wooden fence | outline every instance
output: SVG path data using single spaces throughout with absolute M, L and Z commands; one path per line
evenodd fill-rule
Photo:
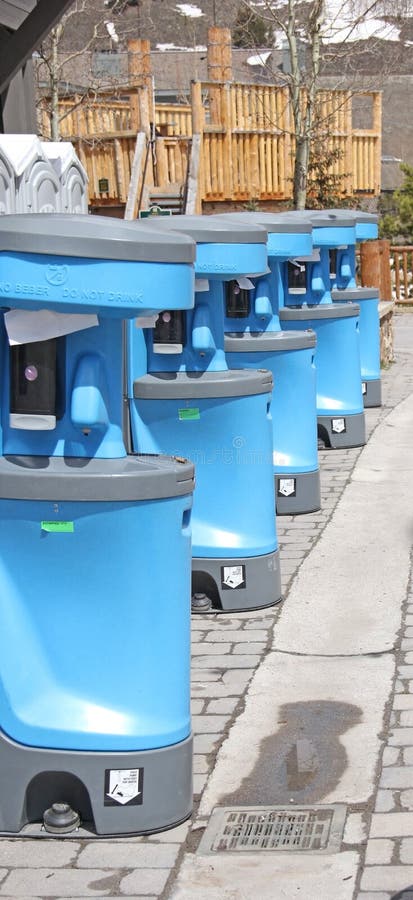
M 405 246 L 391 246 L 390 251 L 390 262 L 393 298 L 398 304 L 405 305 L 413 305 L 413 246 L 407 245 Z
M 127 195 L 137 130 L 144 131 L 151 142 L 150 157 L 145 176 L 147 189 L 153 185 L 167 190 L 185 178 L 188 165 L 190 138 L 198 134 L 200 144 L 199 165 L 193 174 L 197 185 L 197 209 L 201 210 L 203 202 L 287 201 L 292 197 L 294 145 L 291 106 L 287 88 L 271 85 L 207 82 L 194 82 L 191 86 L 191 104 L 155 104 L 155 134 L 151 135 L 149 104 L 147 88 L 137 88 L 126 97 L 97 96 L 83 100 L 76 96 L 60 101 L 61 138 L 72 141 L 89 175 L 90 200 L 92 204 L 125 203 Z M 342 195 L 361 193 L 377 195 L 380 190 L 381 122 L 381 93 L 367 91 L 362 95 L 370 99 L 372 108 L 371 129 L 356 129 L 352 126 L 354 94 L 344 91 L 321 91 L 317 97 L 318 140 L 327 148 L 339 151 L 331 169 L 340 181 Z M 39 112 L 39 129 L 45 139 L 51 136 L 45 101 Z

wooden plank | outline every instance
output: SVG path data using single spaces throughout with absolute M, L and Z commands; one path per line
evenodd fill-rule
M 165 143 L 165 139 L 161 138 L 157 138 L 156 145 L 156 186 L 165 187 L 169 184 L 170 179 L 169 178 L 167 153 Z
M 140 123 L 140 131 L 144 132 L 149 140 L 151 128 L 151 121 L 153 121 L 150 116 L 150 101 L 148 89 L 145 87 L 139 92 L 139 105 L 140 109 L 139 113 Z
M 346 135 L 345 142 L 344 158 L 345 164 L 345 173 L 344 182 L 345 190 L 348 195 L 351 195 L 352 191 L 352 182 L 353 178 L 352 167 L 352 98 L 350 92 L 346 92 L 343 107 L 342 127 Z
M 284 140 L 277 139 L 273 139 L 271 149 L 272 173 L 272 185 L 274 193 L 279 192 L 281 188 L 279 174 L 279 161 L 283 154 Z
M 231 84 L 226 84 L 223 89 L 223 102 L 222 106 L 223 124 L 225 131 L 222 144 L 222 152 L 223 156 L 222 163 L 223 189 L 224 198 L 231 199 L 233 187 L 233 170 L 232 147 L 232 135 L 231 124 L 232 118 L 231 101 Z
M 207 43 L 207 62 L 208 80 L 212 82 L 223 82 L 222 67 L 222 29 L 214 25 L 208 28 Z
M 238 191 L 245 191 L 246 180 L 245 165 L 245 154 L 244 150 L 245 144 L 247 139 L 240 136 L 237 140 L 237 144 L 236 157 L 238 159 L 239 165 Z
M 246 130 L 249 130 L 251 124 L 250 119 L 249 94 L 248 88 L 243 86 L 242 88 L 243 106 L 243 123 L 242 127 Z
M 394 253 L 394 264 L 395 282 L 396 300 L 400 300 L 401 296 L 400 283 L 400 257 L 399 252 L 397 249 L 393 251 Z
M 199 177 L 201 153 L 201 135 L 197 134 L 192 137 L 188 174 L 187 195 L 185 213 L 190 214 L 197 214 L 199 207 L 198 193 L 199 189 Z
M 224 178 L 223 151 L 223 138 L 218 136 L 217 140 L 217 144 L 216 148 L 217 152 L 217 192 L 222 199 L 224 195 Z
M 211 135 L 206 136 L 205 134 L 203 142 L 203 150 L 204 172 L 204 190 L 205 198 L 212 194 L 212 185 L 211 162 Z
M 264 193 L 267 194 L 269 191 L 269 181 L 267 173 L 266 156 L 267 156 L 266 149 L 266 137 L 262 136 L 258 138 L 258 154 L 259 176 L 259 197 Z
M 272 194 L 274 189 L 272 174 L 272 145 L 273 141 L 270 136 L 265 139 L 264 146 L 264 162 L 266 181 L 266 189 L 270 195 Z
M 222 28 L 221 52 L 222 80 L 225 82 L 232 82 L 232 37 L 230 28 Z
M 381 166 L 382 144 L 382 95 L 380 92 L 376 92 L 373 96 L 373 126 L 377 136 L 375 144 L 374 175 L 374 193 L 379 196 L 381 189 Z
M 217 156 L 217 135 L 211 135 L 210 142 L 210 154 L 211 176 L 211 191 L 212 195 L 216 197 L 218 190 L 218 184 L 217 169 L 218 165 Z
M 192 120 L 192 134 L 201 134 L 204 128 L 204 113 L 202 103 L 202 86 L 200 82 L 191 82 L 191 98 Z
M 204 147 L 202 139 L 201 144 L 199 166 L 198 184 L 197 201 L 197 212 L 202 213 L 202 202 L 205 198 L 205 170 Z M 192 137 L 196 137 L 195 135 Z
M 136 210 L 138 199 L 139 184 L 142 176 L 143 166 L 147 143 L 145 132 L 139 132 L 137 136 L 131 175 L 127 199 L 124 216 L 125 219 L 130 220 L 134 219 L 136 215 Z
M 114 143 L 116 176 L 119 199 L 123 202 L 125 202 L 127 198 L 125 183 L 125 176 L 124 163 L 121 145 L 119 139 L 115 139 Z
M 253 134 L 251 138 L 250 151 L 251 177 L 250 188 L 251 186 L 251 196 L 253 199 L 259 197 L 260 191 L 260 178 L 259 163 L 258 140 L 258 136 Z
M 142 60 L 140 50 L 140 40 L 130 39 L 127 43 L 128 73 L 131 84 L 137 88 L 142 85 Z M 139 96 L 136 90 L 129 98 L 131 117 L 131 128 L 137 133 L 140 126 L 140 113 Z

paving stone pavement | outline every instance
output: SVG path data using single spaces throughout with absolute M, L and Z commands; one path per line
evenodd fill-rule
M 193 820 L 167 832 L 149 837 L 95 840 L 57 839 L 0 839 L 0 898 L 32 898 L 122 898 L 127 900 L 168 900 L 185 850 L 196 848 L 200 835 L 196 822 L 197 805 L 214 765 L 218 750 L 232 723 L 243 708 L 245 693 L 252 675 L 264 657 L 280 612 L 279 607 L 249 613 L 193 617 L 192 707 L 194 738 L 194 777 L 195 807 Z M 345 838 L 347 844 L 362 844 L 365 856 L 355 895 L 360 900 L 413 899 L 413 586 L 409 587 L 397 655 L 397 676 L 384 730 L 381 766 L 377 774 L 377 793 L 371 810 L 350 812 L 347 820 Z M 304 558 L 310 554 L 331 516 L 343 492 L 360 453 L 360 449 L 320 452 L 322 510 L 311 515 L 279 517 L 277 523 L 281 560 L 283 593 L 287 603 L 289 587 Z M 383 373 L 383 407 L 365 412 L 369 435 L 389 411 L 413 391 L 413 356 L 401 351 L 395 363 Z

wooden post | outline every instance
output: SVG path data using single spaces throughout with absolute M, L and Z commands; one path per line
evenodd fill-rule
M 346 92 L 345 97 L 344 109 L 345 131 L 345 144 L 344 157 L 345 169 L 344 173 L 343 186 L 346 194 L 350 196 L 352 194 L 353 178 L 353 163 L 352 110 L 352 96 L 350 92 Z
M 224 129 L 223 144 L 223 191 L 225 199 L 231 199 L 233 194 L 233 172 L 232 149 L 231 105 L 231 85 L 227 83 L 223 85 L 222 106 L 222 124 Z
M 222 36 L 221 53 L 222 81 L 232 81 L 232 53 L 231 30 L 228 28 L 221 28 Z
M 140 124 L 139 131 L 144 131 L 148 140 L 150 137 L 150 101 L 148 91 L 146 87 L 142 88 L 139 94 L 139 116 Z
M 390 246 L 390 241 L 383 239 L 375 241 L 369 241 L 361 243 L 360 248 L 361 280 L 362 286 L 369 287 L 374 287 L 379 289 L 380 300 L 385 301 L 391 300 Z
M 374 192 L 378 195 L 381 189 L 381 164 L 382 142 L 382 92 L 375 92 L 373 95 L 373 127 L 376 137 L 374 144 Z
M 208 44 L 207 55 L 208 77 L 209 81 L 221 83 L 232 79 L 232 59 L 231 36 L 230 29 L 211 26 L 208 30 Z M 221 94 L 219 89 L 210 88 L 210 113 L 211 123 L 215 125 L 221 125 Z
M 208 30 L 208 43 L 207 56 L 208 80 L 219 82 L 232 80 L 232 56 L 231 33 L 230 29 L 211 26 Z
M 391 270 L 390 265 L 390 240 L 384 239 L 379 240 L 380 250 L 380 299 L 386 301 L 390 301 L 392 298 Z
M 365 287 L 375 287 L 380 289 L 380 259 L 379 240 L 363 242 L 360 245 L 360 264 L 361 284 Z
M 130 95 L 131 125 L 132 130 L 137 133 L 139 130 L 140 125 L 138 89 L 142 84 L 140 68 L 140 59 L 138 50 L 139 40 L 130 40 L 127 42 L 128 58 L 128 73 L 130 86 L 135 89 Z
M 202 178 L 204 170 L 203 162 L 204 152 L 204 142 L 203 138 L 204 120 L 204 111 L 202 103 L 202 84 L 199 82 L 191 81 L 192 138 L 191 145 L 186 212 L 189 213 L 202 213 Z
M 203 132 L 204 120 L 204 113 L 202 103 L 202 86 L 200 82 L 191 81 L 191 102 L 192 124 L 192 134 L 200 134 Z
M 139 116 L 139 104 L 138 89 L 143 86 L 147 89 L 148 97 L 148 107 L 149 121 L 154 122 L 153 93 L 153 88 L 151 68 L 150 41 L 141 39 L 128 40 L 127 46 L 128 52 L 128 72 L 131 87 L 136 88 L 136 93 L 131 93 L 130 97 L 132 128 L 137 131 L 141 129 L 141 122 Z
M 124 217 L 127 221 L 136 218 L 139 189 L 143 175 L 144 163 L 146 148 L 146 139 L 143 132 L 139 132 L 137 137 L 131 175 Z

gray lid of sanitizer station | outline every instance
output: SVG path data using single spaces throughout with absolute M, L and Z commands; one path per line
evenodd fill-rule
M 251 244 L 258 243 L 267 243 L 267 231 L 258 225 L 249 221 L 241 222 L 227 219 L 224 215 L 211 216 L 195 215 L 177 215 L 168 217 L 158 217 L 154 216 L 151 220 L 151 228 L 153 224 L 163 231 L 183 233 L 189 236 L 198 243 L 219 243 L 232 244 L 247 243 Z M 145 219 L 145 224 L 149 221 Z
M 291 210 L 279 214 L 282 217 L 298 223 L 303 221 L 310 222 L 313 228 L 340 227 L 349 227 L 349 217 L 345 215 L 346 211 L 342 210 L 342 216 L 340 210 L 335 211 L 338 215 L 329 216 L 330 210 L 311 210 L 306 209 L 302 210 Z
M 161 237 L 157 231 L 147 227 L 137 230 L 134 223 L 114 218 L 87 215 L 53 214 L 28 214 L 6 215 L 0 217 L 0 252 L 4 251 L 97 259 L 129 261 L 179 263 L 193 263 L 195 259 L 195 245 L 191 239 L 181 232 L 171 236 L 163 232 Z
M 154 500 L 189 494 L 194 490 L 194 464 L 181 457 L 150 455 L 134 455 L 113 459 L 86 459 L 65 457 L 13 456 L 0 458 L 0 498 L 10 499 L 93 502 L 110 502 Z
M 334 224 L 337 218 L 342 220 L 344 218 L 349 219 L 355 223 L 359 223 L 376 225 L 379 221 L 379 216 L 375 214 L 365 212 L 358 209 L 344 208 L 342 209 L 339 208 L 335 209 L 327 209 L 323 211 L 319 210 L 314 210 L 313 213 L 321 213 L 329 218 L 330 224 Z
M 333 302 L 350 301 L 358 303 L 362 300 L 379 299 L 379 288 L 361 287 L 354 288 L 332 289 L 331 294 Z
M 226 332 L 225 337 L 225 351 L 229 353 L 233 352 L 237 353 L 250 352 L 258 353 L 277 352 L 284 352 L 312 348 L 316 346 L 317 338 L 316 333 L 311 329 L 300 331 L 260 332 Z
M 304 305 L 303 307 L 285 307 L 279 310 L 279 315 L 280 321 L 307 321 L 319 319 L 328 319 L 343 318 L 359 316 L 360 312 L 360 308 L 358 304 L 352 302 L 344 303 L 335 303 L 320 304 L 313 306 Z
M 253 211 L 251 212 L 246 211 L 244 212 L 224 213 L 220 214 L 222 218 L 225 218 L 245 224 L 260 226 L 264 228 L 271 234 L 276 233 L 280 234 L 293 233 L 312 233 L 312 225 L 309 219 L 297 222 L 292 219 L 289 220 L 283 213 Z
M 233 369 L 235 370 L 191 372 L 160 372 L 146 375 L 134 381 L 134 398 L 138 399 L 191 400 L 195 402 L 200 399 L 244 397 L 266 393 L 271 393 L 273 386 L 273 375 L 268 369 Z

